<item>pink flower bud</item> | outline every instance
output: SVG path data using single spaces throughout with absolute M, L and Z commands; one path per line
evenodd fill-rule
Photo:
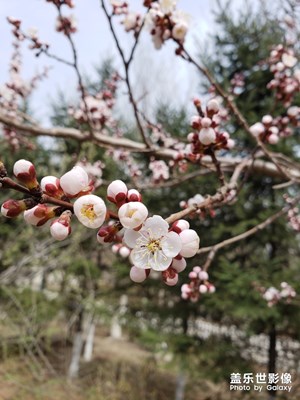
M 188 276 L 190 279 L 196 279 L 198 276 L 196 272 L 192 271 L 191 271 Z
M 207 293 L 208 289 L 206 285 L 202 284 L 199 286 L 199 292 L 203 294 L 203 293 Z
M 148 210 L 144 204 L 139 202 L 130 202 L 122 205 L 119 210 L 118 214 L 120 221 L 120 222 L 125 228 L 132 229 L 138 228 L 146 219 L 148 215 Z
M 179 235 L 182 242 L 182 248 L 180 252 L 180 255 L 187 258 L 192 257 L 196 254 L 199 248 L 200 241 L 199 237 L 195 231 L 190 229 L 185 229 L 187 230 L 182 231 Z
M 169 277 L 164 280 L 165 284 L 169 286 L 175 286 L 178 282 L 178 274 L 177 274 L 172 278 Z
M 87 172 L 83 168 L 79 166 L 75 166 L 73 169 L 64 174 L 60 179 L 60 185 L 64 192 L 68 197 L 76 197 L 81 194 L 87 193 L 91 191 L 91 188 L 89 184 L 89 178 Z
M 58 219 L 54 221 L 53 222 L 50 227 L 50 232 L 53 238 L 57 240 L 61 241 L 65 239 L 69 236 L 70 232 L 70 227 L 63 225 Z
M 231 149 L 235 147 L 235 141 L 233 139 L 229 138 L 227 141 L 226 147 L 229 149 Z
M 114 223 L 107 225 L 103 225 L 99 230 L 97 234 L 97 241 L 102 244 L 107 243 L 109 243 L 117 240 L 117 235 L 120 229 L 120 224 L 118 223 Z M 119 244 L 115 246 L 118 246 L 117 250 L 117 252 L 120 247 L 120 244 Z
M 184 283 L 181 287 L 182 294 L 183 293 L 191 293 L 191 289 L 187 283 Z
M 128 202 L 140 202 L 142 201 L 142 197 L 140 193 L 135 189 L 130 189 L 127 194 L 127 198 Z
M 122 205 L 125 202 L 128 191 L 126 184 L 122 181 L 120 180 L 116 180 L 112 182 L 111 183 L 107 189 L 107 196 L 108 200 L 118 205 Z
M 177 284 L 178 280 L 178 274 L 176 270 L 175 270 L 171 267 L 168 268 L 168 269 L 162 272 L 162 277 L 166 285 L 167 284 L 169 286 L 174 286 Z
M 121 248 L 120 246 L 119 253 L 122 258 L 126 258 L 130 255 L 130 251 L 131 252 L 129 248 L 125 246 L 122 246 Z
M 193 142 L 197 137 L 197 133 L 196 135 L 194 132 L 192 132 L 187 135 L 187 139 L 189 142 Z
M 191 120 L 191 126 L 195 129 L 197 130 L 201 128 L 201 120 L 200 116 L 193 116 Z
M 209 128 L 211 126 L 212 122 L 212 120 L 210 118 L 206 117 L 205 117 L 201 119 L 201 122 L 202 128 Z
M 133 282 L 137 283 L 141 283 L 142 282 L 147 278 L 147 274 L 145 269 L 138 268 L 134 266 L 133 266 L 130 271 L 130 278 Z
M 119 244 L 114 244 L 112 247 L 112 252 L 115 254 L 117 254 L 119 250 L 120 246 Z
M 34 165 L 29 161 L 27 160 L 22 159 L 17 161 L 14 165 L 13 170 L 14 176 L 23 184 L 29 189 L 34 189 L 38 188 L 39 185 L 36 178 L 36 173 Z
M 20 200 L 19 201 L 11 199 L 4 202 L 1 207 L 1 212 L 3 216 L 10 218 L 16 217 L 26 210 L 27 209 L 31 207 L 35 204 L 34 200 L 30 199 Z
M 44 225 L 47 221 L 55 216 L 55 211 L 58 207 L 50 207 L 44 204 L 39 204 L 34 207 L 28 210 L 24 210 L 24 218 L 26 222 L 32 225 L 36 226 L 40 226 Z
M 204 280 L 202 281 L 208 280 L 208 276 L 209 277 L 207 272 L 205 271 L 201 271 L 198 273 L 199 279 Z
M 214 285 L 210 284 L 209 283 L 208 288 L 209 293 L 215 293 L 216 289 Z
M 183 258 L 179 259 L 173 259 L 171 266 L 171 267 L 179 273 L 185 270 L 187 264 L 185 259 Z
M 268 141 L 269 143 L 274 145 L 278 143 L 279 140 L 279 136 L 275 134 L 271 134 L 268 138 Z
M 47 176 L 41 179 L 41 188 L 43 192 L 49 196 L 57 198 L 61 198 L 64 194 L 62 188 L 60 187 L 60 183 L 59 179 L 54 176 Z
M 256 137 L 264 133 L 265 132 L 265 128 L 263 124 L 259 122 L 256 123 L 250 127 L 250 131 L 253 135 L 254 136 Z
M 300 115 L 300 107 L 296 106 L 291 106 L 293 107 L 289 107 L 287 111 L 287 115 L 292 118 L 295 118 Z
M 200 131 L 199 135 L 199 139 L 202 144 L 205 145 L 209 145 L 215 142 L 216 138 L 216 134 L 213 128 L 202 128 Z
M 217 100 L 213 99 L 209 101 L 208 100 L 207 106 L 207 110 L 211 115 L 215 114 L 219 112 L 219 102 L 218 104 Z
M 62 213 L 60 217 L 52 222 L 50 226 L 50 232 L 53 238 L 59 241 L 61 241 L 67 238 L 71 233 L 71 228 L 70 223 L 72 214 L 70 211 L 66 211 Z
M 274 118 L 270 115 L 265 115 L 264 117 L 263 115 L 262 122 L 262 123 L 266 125 L 270 125 L 272 123 L 273 119 Z
M 194 268 L 193 266 L 193 271 L 197 273 L 198 274 L 200 273 L 198 272 L 202 271 L 202 268 L 200 266 L 195 266 Z
M 176 232 L 177 233 L 179 233 L 186 229 L 188 229 L 190 225 L 188 221 L 181 219 L 182 220 L 175 221 L 172 225 L 172 230 Z
M 86 195 L 77 199 L 74 204 L 74 212 L 79 221 L 84 225 L 89 228 L 93 229 L 98 228 L 104 223 L 106 216 L 106 210 L 107 212 L 106 206 L 104 202 L 100 197 L 93 195 Z

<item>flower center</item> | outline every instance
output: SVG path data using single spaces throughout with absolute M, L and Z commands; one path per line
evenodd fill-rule
M 152 239 L 146 246 L 148 250 L 149 251 L 153 254 L 158 250 L 160 250 L 161 249 L 160 242 L 158 239 Z
M 137 210 L 135 209 L 130 209 L 132 210 L 128 210 L 126 214 L 127 217 L 132 218 L 134 214 L 135 214 Z
M 94 220 L 96 218 L 96 214 L 94 210 L 94 206 L 93 204 L 90 204 L 82 206 L 81 210 L 81 214 L 86 217 L 90 220 Z

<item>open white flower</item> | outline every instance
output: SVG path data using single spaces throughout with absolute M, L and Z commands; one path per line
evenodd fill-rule
M 172 31 L 172 35 L 174 39 L 181 41 L 183 41 L 185 37 L 188 30 L 188 26 L 186 23 L 182 22 L 180 23 L 176 23 L 173 28 Z
M 74 212 L 80 222 L 87 227 L 93 229 L 98 228 L 104 223 L 106 215 L 106 206 L 103 200 L 99 197 L 95 195 L 86 195 L 77 199 L 74 204 Z
M 165 14 L 168 14 L 173 12 L 176 6 L 177 1 L 175 0 L 160 0 L 159 3 L 161 11 Z
M 125 228 L 132 229 L 138 228 L 146 219 L 148 215 L 148 210 L 144 204 L 140 202 L 132 202 L 126 203 L 119 208 L 118 215 L 121 223 Z
M 297 58 L 295 57 L 291 54 L 284 53 L 282 56 L 282 61 L 285 66 L 289 68 L 291 68 L 295 66 L 297 62 Z
M 178 255 L 182 247 L 182 243 L 178 234 L 174 232 L 168 232 L 169 225 L 161 216 L 154 216 L 147 219 L 143 226 L 138 232 L 130 229 L 126 230 L 124 236 L 124 240 L 128 247 L 132 248 L 131 259 L 135 267 L 145 269 L 153 269 L 157 271 L 164 271 L 169 267 L 174 257 Z

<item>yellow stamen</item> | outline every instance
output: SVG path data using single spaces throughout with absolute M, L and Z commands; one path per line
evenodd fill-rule
M 160 241 L 158 240 L 154 240 L 154 239 L 150 241 L 146 246 L 149 251 L 154 254 L 156 251 L 160 249 Z
M 94 205 L 90 204 L 88 205 L 84 205 L 81 209 L 81 214 L 86 217 L 90 220 L 94 220 L 96 218 L 96 214 L 94 210 Z

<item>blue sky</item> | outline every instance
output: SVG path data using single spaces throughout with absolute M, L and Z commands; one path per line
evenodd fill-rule
M 195 71 L 189 66 L 177 57 L 173 56 L 174 48 L 173 44 L 166 44 L 161 51 L 154 50 L 148 33 L 144 32 L 137 53 L 136 61 L 133 67 L 133 74 L 135 81 L 135 88 L 137 95 L 146 94 L 150 102 L 163 96 L 171 101 L 177 96 L 183 101 L 190 100 L 196 93 L 197 79 Z M 52 52 L 65 58 L 71 58 L 70 48 L 63 35 L 55 32 L 54 28 L 56 16 L 56 11 L 54 6 L 44 0 L 0 0 L 0 35 L 1 39 L 0 50 L 1 63 L 0 68 L 0 83 L 4 82 L 7 77 L 7 67 L 12 50 L 10 28 L 5 16 L 13 16 L 22 20 L 24 31 L 32 27 L 37 28 L 41 39 L 50 43 Z M 93 70 L 93 65 L 99 65 L 100 61 L 108 56 L 116 56 L 116 52 L 105 18 L 101 9 L 99 0 L 74 0 L 75 6 L 73 10 L 65 8 L 65 14 L 74 13 L 78 21 L 78 32 L 73 36 L 78 50 L 80 68 L 83 73 L 90 74 Z M 55 98 L 58 88 L 62 90 L 69 96 L 73 96 L 76 83 L 74 72 L 67 67 L 59 64 L 43 56 L 36 59 L 24 44 L 24 76 L 29 78 L 36 71 L 40 70 L 46 65 L 52 67 L 47 81 L 41 83 L 32 100 L 32 105 L 35 117 L 47 123 L 48 106 L 51 98 Z M 202 0 L 178 0 L 178 7 L 191 15 L 191 29 L 189 33 L 187 46 L 193 51 L 195 38 L 205 43 L 207 33 L 212 31 L 213 23 L 212 9 L 216 1 Z M 128 49 L 132 43 L 130 34 L 125 33 L 120 25 L 118 31 L 122 45 Z M 129 0 L 130 8 L 134 10 L 141 10 L 141 0 Z M 155 93 L 149 93 L 154 84 L 160 89 Z M 120 65 L 116 57 L 116 66 Z M 172 69 L 172 78 L 169 76 Z

